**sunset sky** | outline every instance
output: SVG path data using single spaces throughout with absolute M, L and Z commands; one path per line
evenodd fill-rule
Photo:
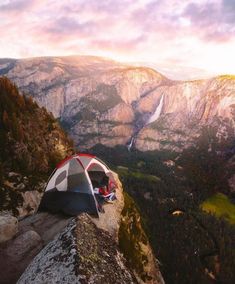
M 71 55 L 95 55 L 109 57 L 117 61 L 142 63 L 158 68 L 163 69 L 167 72 L 188 72 L 190 76 L 197 76 L 198 72 L 202 74 L 211 74 L 230 73 L 235 74 L 235 0 L 229 0 L 119 0 L 15 0 L 0 0 L 0 57 L 7 57 L 22 58 L 20 57 Z

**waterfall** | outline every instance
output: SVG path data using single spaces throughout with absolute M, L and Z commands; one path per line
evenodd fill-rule
M 152 123 L 150 122 L 156 121 L 159 117 L 161 113 L 163 105 L 164 96 L 163 94 L 158 105 L 155 111 L 152 116 L 148 119 L 147 124 Z
M 127 145 L 128 152 L 129 151 L 130 151 L 134 141 L 134 137 L 132 137 L 131 140 L 130 144 Z

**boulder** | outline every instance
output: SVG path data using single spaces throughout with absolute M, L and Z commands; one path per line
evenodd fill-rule
M 21 175 L 19 173 L 13 172 L 9 172 L 8 175 L 9 178 L 15 178 L 13 177 L 20 178 L 21 178 Z
M 17 185 L 16 188 L 17 190 L 22 191 L 24 188 L 25 190 L 25 184 L 23 183 L 21 183 Z
M 49 283 L 53 284 L 58 283 L 79 283 L 79 277 L 76 276 L 75 270 L 75 266 L 77 261 L 76 252 L 76 242 L 74 236 L 74 230 L 76 226 L 75 220 L 68 225 L 64 231 L 45 247 L 41 251 L 34 259 L 27 268 L 24 272 L 20 278 L 17 283 L 32 283 L 36 284 L 43 283 Z
M 42 193 L 36 190 L 32 191 L 30 191 L 22 192 L 21 194 L 23 198 L 23 202 L 22 206 L 18 207 L 19 216 L 22 217 L 30 215 L 34 213 L 35 213 L 38 208 L 42 195 Z
M 42 243 L 41 238 L 38 233 L 32 230 L 30 230 L 18 236 L 12 243 L 7 250 L 7 255 L 9 256 L 13 256 L 14 254 L 14 259 L 16 263 L 21 261 L 26 258 L 31 256 L 32 255 L 34 256 L 42 247 Z
M 0 243 L 6 242 L 7 241 L 13 238 L 16 234 L 18 230 L 18 222 L 17 218 L 14 217 L 10 215 L 6 216 L 0 216 Z
M 6 284 L 15 283 L 30 263 L 42 248 L 48 243 L 53 240 L 56 235 L 63 230 L 66 226 L 71 218 L 66 218 L 59 215 L 55 215 L 43 212 L 30 216 L 19 221 L 19 229 L 17 235 L 11 240 L 7 242 L 0 244 L 0 262 L 1 266 L 0 273 L 0 284 Z M 8 213 L 6 211 L 5 215 Z
M 31 230 L 19 235 L 15 239 L 11 241 L 4 247 L 0 247 L 0 259 L 1 267 L 0 274 L 1 284 L 15 283 L 22 273 L 32 260 L 42 248 L 42 241 L 40 236 L 36 232 Z

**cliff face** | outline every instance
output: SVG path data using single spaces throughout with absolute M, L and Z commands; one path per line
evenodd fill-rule
M 160 107 L 159 96 L 162 100 L 161 110 L 157 119 L 148 123 L 142 128 L 137 137 L 136 143 L 136 147 L 142 150 L 167 149 L 172 149 L 178 151 L 191 145 L 194 144 L 195 140 L 201 135 L 202 129 L 206 127 L 213 128 L 218 139 L 233 137 L 234 133 L 234 129 L 235 83 L 235 78 L 230 76 L 222 76 L 210 80 L 187 82 L 180 82 L 168 87 L 159 87 L 156 93 L 149 94 L 139 103 L 139 110 L 145 113 L 151 109 L 145 106 L 149 106 L 148 102 L 158 101 L 156 109 Z
M 203 128 L 208 126 L 215 128 L 217 136 L 226 137 L 234 133 L 235 76 L 221 76 L 209 80 L 191 81 L 186 82 L 180 81 L 171 81 L 152 69 L 148 68 L 129 66 L 97 57 L 76 56 L 78 57 L 55 57 L 14 60 L 0 59 L 0 74 L 4 74 L 13 80 L 22 90 L 30 93 L 40 105 L 45 107 L 59 119 L 80 148 L 89 148 L 99 143 L 110 146 L 114 146 L 118 144 L 128 144 L 133 137 L 134 145 L 141 150 L 168 149 L 179 151 L 191 145 L 200 135 Z
M 79 146 L 88 148 L 98 143 L 113 146 L 119 144 L 126 144 L 135 132 L 135 109 L 133 106 L 141 97 L 163 83 L 169 81 L 163 76 L 149 68 L 145 68 L 131 67 L 114 62 L 99 58 L 87 57 L 62 57 L 60 58 L 42 58 L 19 60 L 0 60 L 0 74 L 4 74 L 14 81 L 22 91 L 26 92 L 33 96 L 40 106 L 44 106 L 58 118 L 69 132 Z

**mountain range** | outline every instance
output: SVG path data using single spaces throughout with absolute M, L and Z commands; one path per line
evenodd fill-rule
M 24 59 L 0 59 L 0 75 L 6 76 L 18 85 L 22 92 L 30 93 L 40 106 L 44 106 L 48 110 L 59 120 L 75 141 L 75 145 L 81 149 L 88 149 L 97 144 L 101 144 L 109 146 L 122 145 L 129 145 L 143 151 L 168 149 L 179 152 L 192 145 L 206 132 L 213 132 L 218 140 L 234 137 L 235 101 L 235 76 L 229 75 L 223 75 L 209 79 L 192 81 L 178 81 L 170 80 L 152 68 L 131 66 L 104 58 L 88 56 L 70 56 L 66 57 L 43 57 Z

